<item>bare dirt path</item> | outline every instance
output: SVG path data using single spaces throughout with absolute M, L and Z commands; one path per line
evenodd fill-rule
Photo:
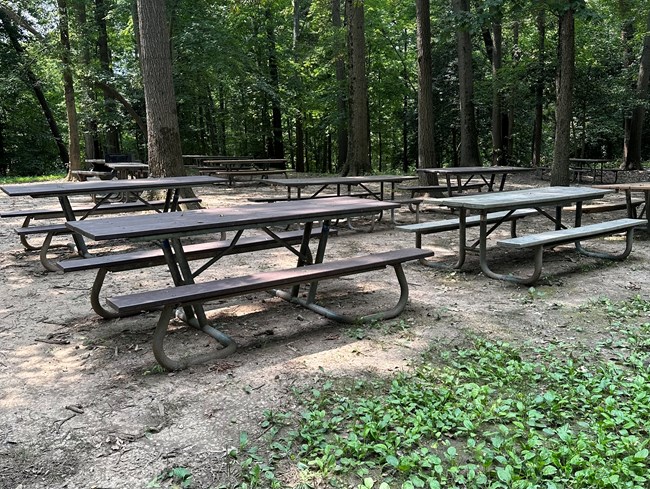
M 347 376 L 388 375 L 409 365 L 431 346 L 441 350 L 463 343 L 470 334 L 511 341 L 539 343 L 561 341 L 589 344 L 605 335 L 599 318 L 591 315 L 589 304 L 601 297 L 618 300 L 650 291 L 650 240 L 637 239 L 631 256 L 623 264 L 581 257 L 565 246 L 545 255 L 544 277 L 534 289 L 488 279 L 480 274 L 477 257 L 470 256 L 462 272 L 439 271 L 411 262 L 405 268 L 410 287 L 410 304 L 399 319 L 370 326 L 344 326 L 260 293 L 209 306 L 209 314 L 241 347 L 229 358 L 174 374 L 159 371 L 149 344 L 156 314 L 106 321 L 92 312 L 87 295 L 95 275 L 91 272 L 68 274 L 44 272 L 35 253 L 23 251 L 13 230 L 20 220 L 0 220 L 0 488 L 143 488 L 167 467 L 186 467 L 194 476 L 194 487 L 229 487 L 238 478 L 226 455 L 243 431 L 258 437 L 264 411 L 293 408 L 292 388 L 310 383 L 324 375 Z M 394 276 L 389 271 L 342 279 L 320 287 L 328 303 L 356 313 L 396 301 Z M 328 256 L 333 258 L 413 246 L 414 238 L 383 222 L 370 234 L 343 229 L 330 242 Z M 256 269 L 293 265 L 293 258 L 278 249 L 254 256 L 224 257 L 223 266 L 210 271 L 210 277 L 244 274 Z M 120 273 L 108 278 L 107 294 L 167 286 L 171 280 L 163 268 Z M 272 193 L 266 187 L 243 187 L 234 189 L 197 189 L 207 207 L 241 204 L 250 196 Z M 209 339 L 180 325 L 170 340 L 176 348 L 210 349 Z M 453 255 L 455 233 L 443 233 L 424 240 L 439 258 Z M 529 267 L 531 256 L 496 252 L 493 256 L 508 266 Z M 43 206 L 45 202 L 0 198 L 2 209 Z M 530 177 L 514 178 L 510 188 L 548 184 Z M 398 214 L 399 221 L 413 222 L 413 216 L 405 209 Z M 592 219 L 622 217 L 623 212 L 588 216 Z M 613 238 L 602 244 L 619 250 L 623 242 Z M 532 220 L 519 230 L 544 226 L 542 221 Z M 425 212 L 422 219 L 441 218 L 436 214 Z

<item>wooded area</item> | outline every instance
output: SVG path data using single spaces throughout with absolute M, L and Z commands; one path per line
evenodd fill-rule
M 650 6 L 647 1 L 563 0 L 293 0 L 161 2 L 157 0 L 63 0 L 39 2 L 20 0 L 0 4 L 0 175 L 35 175 L 81 167 L 84 160 L 114 153 L 129 153 L 150 163 L 153 175 L 181 173 L 179 153 L 286 158 L 297 171 L 357 173 L 411 171 L 416 167 L 492 164 L 552 166 L 552 184 L 568 185 L 570 157 L 612 158 L 629 169 L 639 169 L 650 152 L 649 135 L 643 124 L 650 76 Z M 171 60 L 171 79 L 165 71 Z

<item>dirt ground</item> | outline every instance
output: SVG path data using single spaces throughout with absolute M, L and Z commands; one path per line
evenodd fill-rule
M 48 273 L 42 267 L 35 252 L 24 252 L 13 230 L 22 220 L 3 219 L 0 223 L 0 400 L 0 488 L 143 488 L 166 469 L 183 466 L 193 474 L 193 487 L 235 487 L 238 475 L 225 453 L 238 445 L 240 432 L 247 432 L 252 440 L 260 436 L 264 410 L 294 409 L 293 387 L 312 383 L 323 376 L 348 377 L 390 374 L 407 368 L 428 348 L 443 350 L 464 343 L 470 335 L 534 344 L 562 341 L 588 345 L 606 334 L 603 321 L 590 306 L 598 297 L 620 300 L 650 291 L 650 241 L 639 235 L 630 258 L 621 263 L 583 257 L 567 246 L 545 252 L 543 277 L 534 289 L 486 278 L 480 272 L 477 256 L 470 255 L 462 271 L 441 271 L 410 262 L 404 267 L 410 286 L 410 303 L 398 320 L 365 326 L 341 325 L 262 293 L 208 305 L 209 318 L 238 342 L 239 350 L 228 358 L 174 373 L 160 372 L 151 353 L 151 337 L 157 313 L 105 321 L 90 309 L 89 292 L 95 273 Z M 388 307 L 397 301 L 394 273 L 388 270 L 321 283 L 320 302 L 356 314 Z M 341 227 L 338 236 L 330 239 L 327 259 L 413 246 L 415 238 L 382 220 L 371 234 Z M 273 249 L 250 256 L 228 256 L 204 275 L 207 279 L 245 274 L 254 270 L 294 266 L 294 258 L 285 251 Z M 160 267 L 109 275 L 106 296 L 171 285 L 167 271 Z M 248 197 L 281 192 L 267 187 L 196 189 L 207 208 L 243 204 Z M 179 324 L 168 341 L 168 351 L 206 351 L 214 346 L 209 338 Z M 435 250 L 437 259 L 454 258 L 456 233 L 425 236 L 424 246 Z M 490 256 L 503 269 L 531 268 L 531 254 L 493 250 Z M 2 210 L 45 206 L 45 201 L 1 198 Z M 512 178 L 509 189 L 549 184 L 530 175 Z M 520 224 L 520 233 L 548 227 L 548 222 L 530 217 Z M 625 246 L 621 237 L 601 240 L 598 246 L 614 250 Z M 425 205 L 422 220 L 449 217 Z M 625 216 L 619 211 L 586 216 L 586 221 Z M 402 222 L 413 222 L 413 214 L 401 209 L 396 218 Z M 129 248 L 129 243 L 116 243 L 109 251 Z M 648 179 L 641 173 L 632 179 Z

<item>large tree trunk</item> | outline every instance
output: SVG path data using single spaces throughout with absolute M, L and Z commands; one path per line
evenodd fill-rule
M 71 65 L 68 13 L 66 0 L 57 0 L 59 15 L 59 26 L 61 46 L 61 59 L 62 63 L 65 101 L 68 124 L 69 150 L 69 154 L 70 160 L 68 170 L 68 179 L 76 178 L 72 172 L 77 171 L 82 169 L 80 152 L 80 142 L 73 79 Z
M 543 116 L 543 100 L 545 51 L 545 25 L 546 19 L 544 10 L 540 9 L 537 18 L 539 56 L 537 62 L 537 68 L 535 88 L 535 108 L 532 147 L 532 166 L 537 167 L 541 166 L 541 155 Z
M 642 157 L 641 153 L 643 128 L 645 113 L 645 103 L 647 98 L 650 79 L 650 33 L 650 12 L 647 19 L 646 35 L 644 41 L 640 62 L 636 90 L 637 104 L 634 108 L 630 122 L 629 141 L 623 168 L 629 170 L 642 170 Z
M 346 8 L 348 24 L 348 46 L 350 67 L 349 72 L 349 138 L 346 164 L 343 173 L 351 176 L 360 175 L 370 171 L 369 144 L 368 93 L 367 81 L 365 69 L 365 57 L 366 53 L 365 38 L 364 0 L 346 0 Z
M 68 150 L 66 146 L 53 113 L 41 88 L 40 82 L 25 60 L 25 55 L 24 50 L 19 40 L 18 33 L 16 29 L 3 10 L 0 9 L 0 20 L 13 48 L 22 62 L 24 72 L 44 115 L 58 150 L 60 158 L 63 164 L 68 165 L 69 161 L 69 157 Z
M 430 0 L 416 0 L 417 45 L 418 59 L 418 168 L 433 168 L 438 166 L 435 149 L 433 105 L 434 107 L 431 47 Z M 435 175 L 422 173 L 420 179 L 424 185 L 429 183 L 436 184 Z
M 570 182 L 570 172 L 569 167 L 571 122 L 572 112 L 572 98 L 575 58 L 574 10 L 570 7 L 561 13 L 559 20 L 558 69 L 556 84 L 557 95 L 556 110 L 556 119 L 554 157 L 551 175 L 551 186 L 568 186 Z
M 137 0 L 140 38 L 140 51 L 146 109 L 148 152 L 148 159 L 150 174 L 155 177 L 178 176 L 184 175 L 176 102 L 173 82 L 169 30 L 164 2 L 153 0 Z
M 341 169 L 347 160 L 348 138 L 347 122 L 348 118 L 347 104 L 345 92 L 346 80 L 346 74 L 344 56 L 344 44 L 339 41 L 340 37 L 338 34 L 341 30 L 342 23 L 341 21 L 340 6 L 341 0 L 332 0 L 332 22 L 335 32 L 335 42 L 334 46 L 335 58 L 336 88 L 337 107 L 336 130 L 337 152 L 337 168 Z
M 469 27 L 461 23 L 460 16 L 470 14 L 469 0 L 452 0 L 453 9 L 458 19 L 457 36 L 458 65 L 459 77 L 460 124 L 461 138 L 460 145 L 460 166 L 481 166 L 478 145 L 478 134 L 476 125 L 475 110 L 473 94 L 472 48 Z

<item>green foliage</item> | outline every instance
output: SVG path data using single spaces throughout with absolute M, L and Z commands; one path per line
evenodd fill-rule
M 618 304 L 603 299 L 594 304 L 609 317 L 618 339 L 616 356 L 591 349 L 586 353 L 556 348 L 537 350 L 517 348 L 507 344 L 476 339 L 472 347 L 448 353 L 434 362 L 426 361 L 414 371 L 386 380 L 359 381 L 329 380 L 301 393 L 305 408 L 291 424 L 288 414 L 266 413 L 265 426 L 269 432 L 266 458 L 244 438 L 243 487 L 284 487 L 275 468 L 279 460 L 290 459 L 304 481 L 327 480 L 331 487 L 384 488 L 594 488 L 649 487 L 650 469 L 647 427 L 650 422 L 650 374 L 646 368 L 650 360 L 650 301 L 636 297 Z

